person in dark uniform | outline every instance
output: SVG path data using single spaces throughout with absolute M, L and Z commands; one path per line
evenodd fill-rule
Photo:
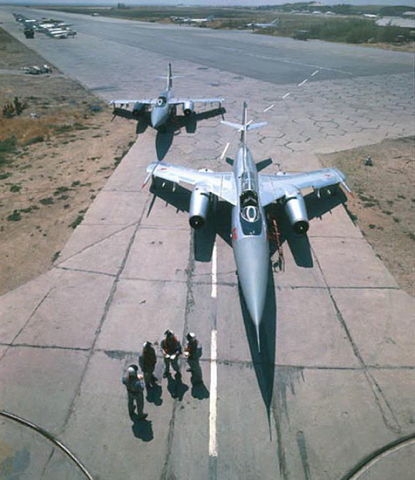
M 143 376 L 138 374 L 138 365 L 131 364 L 127 369 L 122 378 L 122 383 L 126 386 L 128 397 L 128 407 L 130 418 L 134 418 L 134 410 L 136 404 L 137 410 L 137 419 L 142 420 L 149 416 L 145 413 L 143 413 L 144 403 L 144 387 Z
M 165 364 L 165 370 L 163 376 L 166 377 L 170 374 L 170 364 L 177 374 L 180 375 L 180 369 L 178 361 L 180 356 L 182 352 L 182 348 L 180 342 L 171 330 L 166 330 L 164 334 L 165 336 L 160 345 L 162 350 Z
M 155 349 L 150 341 L 146 341 L 143 345 L 142 353 L 139 357 L 139 364 L 144 376 L 145 385 L 147 389 L 152 387 L 156 385 L 157 379 L 154 375 L 154 372 L 157 360 Z
M 191 380 L 194 386 L 195 385 L 203 383 L 201 367 L 199 361 L 201 354 L 201 348 L 199 343 L 194 333 L 191 332 L 186 335 L 187 345 L 185 349 L 184 354 L 187 360 L 189 367 L 188 371 L 190 371 L 192 375 Z

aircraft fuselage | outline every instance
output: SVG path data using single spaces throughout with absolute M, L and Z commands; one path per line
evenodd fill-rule
M 264 210 L 260 202 L 258 176 L 257 168 L 246 145 L 242 144 L 239 149 L 234 164 L 234 174 L 238 196 L 238 200 L 232 211 L 232 245 L 240 284 L 247 307 L 256 329 L 259 344 L 259 328 L 264 309 L 268 279 L 269 257 L 269 246 L 267 234 L 267 224 Z
M 172 94 L 171 90 L 167 90 L 163 92 L 158 96 L 157 103 L 153 107 L 151 113 L 151 123 L 153 128 L 158 128 L 164 125 L 167 121 L 171 112 L 173 105 L 169 104 L 169 99 L 171 98 Z

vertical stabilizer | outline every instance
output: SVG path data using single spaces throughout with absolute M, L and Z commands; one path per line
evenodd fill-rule
M 247 135 L 246 137 L 247 128 L 249 124 L 247 118 L 247 104 L 245 101 L 243 104 L 242 120 L 241 139 L 241 143 L 244 145 L 246 145 Z

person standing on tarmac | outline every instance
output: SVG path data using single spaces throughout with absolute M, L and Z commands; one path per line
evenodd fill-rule
M 137 409 L 137 416 L 138 420 L 142 420 L 149 416 L 145 413 L 143 413 L 144 403 L 144 387 L 143 376 L 138 374 L 138 365 L 131 364 L 127 369 L 122 378 L 122 383 L 126 386 L 128 397 L 128 407 L 130 418 L 134 420 L 134 416 L 135 402 Z
M 139 357 L 139 364 L 144 376 L 145 385 L 147 389 L 156 386 L 157 379 L 153 374 L 157 360 L 155 350 L 151 341 L 146 341 L 143 345 L 142 353 Z
M 182 353 L 182 349 L 181 345 L 179 341 L 172 331 L 168 329 L 164 333 L 165 337 L 163 339 L 160 344 L 163 354 L 165 366 L 163 377 L 167 377 L 170 373 L 170 364 L 177 374 L 180 375 L 180 368 L 178 363 L 179 357 Z
M 187 360 L 189 367 L 188 371 L 190 371 L 192 375 L 191 380 L 193 385 L 197 385 L 203 383 L 202 372 L 199 361 L 201 354 L 201 348 L 197 339 L 194 333 L 190 332 L 186 335 L 187 345 L 185 349 L 184 354 Z

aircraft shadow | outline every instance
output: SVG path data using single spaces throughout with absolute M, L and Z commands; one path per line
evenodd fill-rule
M 215 117 L 221 115 L 224 119 L 225 108 L 221 107 L 197 113 L 195 112 L 188 116 L 182 115 L 175 115 L 169 120 L 165 126 L 157 130 L 156 141 L 156 146 L 157 158 L 159 161 L 163 160 L 172 145 L 174 136 L 180 133 L 180 130 L 184 128 L 187 133 L 195 133 L 197 129 L 197 125 L 199 121 Z M 117 116 L 131 120 L 137 120 L 136 130 L 136 134 L 143 134 L 151 124 L 151 115 L 149 111 L 134 113 L 130 110 L 125 108 L 117 107 L 113 109 L 114 118 Z
M 211 261 L 216 235 L 219 235 L 229 245 L 231 245 L 230 233 L 231 229 L 231 205 L 226 202 L 217 201 L 209 211 L 206 223 L 203 227 L 193 232 L 194 248 L 194 252 L 195 260 L 201 262 L 209 262 Z M 191 192 L 179 185 L 174 186 L 171 182 L 155 178 L 151 184 L 150 191 L 158 198 L 163 200 L 170 205 L 176 208 L 176 211 L 187 212 L 189 211 Z M 147 215 L 151 214 L 152 202 Z
M 307 235 L 298 235 L 292 230 L 287 217 L 281 206 L 274 204 L 267 208 L 267 212 L 276 219 L 280 232 L 280 244 L 287 243 L 297 265 L 304 268 L 313 268 L 313 260 L 310 243 Z M 346 203 L 347 197 L 340 188 L 336 188 L 331 195 L 325 194 L 322 190 L 320 198 L 313 192 L 304 196 L 309 220 L 316 218 L 320 218 L 325 214 L 329 212 L 339 205 Z M 274 254 L 277 248 L 275 242 L 270 242 L 270 247 L 271 255 Z
M 273 394 L 275 368 L 276 348 L 277 318 L 277 304 L 273 272 L 270 263 L 268 277 L 268 282 L 265 307 L 260 327 L 260 350 L 259 352 L 255 328 L 247 308 L 245 302 L 240 286 L 239 287 L 239 295 L 243 319 L 249 345 L 252 361 L 263 401 L 267 412 L 268 421 L 270 422 L 270 412 Z
M 168 128 L 162 130 L 158 130 L 156 136 L 156 148 L 157 160 L 159 161 L 163 160 L 172 145 L 174 136 L 180 132 L 172 129 Z

